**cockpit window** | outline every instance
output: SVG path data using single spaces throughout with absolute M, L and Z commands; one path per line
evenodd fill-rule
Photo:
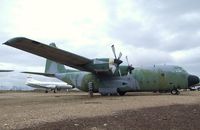
M 186 72 L 183 68 L 179 67 L 175 67 L 175 72 Z

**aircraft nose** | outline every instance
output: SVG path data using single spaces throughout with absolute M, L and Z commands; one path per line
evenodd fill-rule
M 188 87 L 192 87 L 191 86 L 199 83 L 200 82 L 199 77 L 198 77 L 194 75 L 189 75 L 188 78 Z

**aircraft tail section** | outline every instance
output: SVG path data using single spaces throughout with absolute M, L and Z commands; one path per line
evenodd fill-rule
M 61 64 L 50 60 L 48 59 L 46 60 L 45 73 L 55 74 L 56 73 L 66 73 L 66 69 L 65 69 L 64 65 Z
M 48 59 L 46 61 L 45 69 L 45 73 L 55 74 L 56 73 L 66 73 L 67 71 L 63 64 L 58 63 Z M 51 43 L 50 46 L 57 48 L 55 44 L 56 43 Z

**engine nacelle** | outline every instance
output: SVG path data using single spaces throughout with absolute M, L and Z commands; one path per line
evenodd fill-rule
M 93 59 L 93 62 L 88 65 L 88 68 L 90 68 L 96 72 L 96 73 L 100 72 L 100 73 L 104 72 L 102 73 L 108 73 L 112 74 L 113 72 L 113 75 L 116 70 L 116 64 L 114 63 L 114 59 L 110 58 L 96 58 L 98 59 Z

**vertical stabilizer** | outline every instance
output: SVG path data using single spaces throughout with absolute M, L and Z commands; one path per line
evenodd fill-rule
M 58 63 L 48 59 L 46 60 L 45 73 L 55 74 L 56 73 L 66 73 L 67 70 L 65 68 L 63 64 Z M 56 47 L 55 43 L 51 43 L 50 46 L 55 47 L 56 49 Z

